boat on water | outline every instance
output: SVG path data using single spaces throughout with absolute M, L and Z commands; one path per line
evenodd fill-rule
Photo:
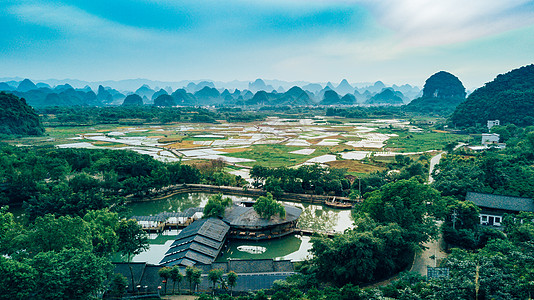
M 267 249 L 265 247 L 257 246 L 241 245 L 243 246 L 238 246 L 237 249 L 239 251 L 246 252 L 252 254 L 260 254 L 264 253 Z
M 340 209 L 350 209 L 354 206 L 352 205 L 354 204 L 337 201 L 336 200 L 335 196 L 331 201 L 327 200 L 325 201 L 325 205 L 328 207 Z

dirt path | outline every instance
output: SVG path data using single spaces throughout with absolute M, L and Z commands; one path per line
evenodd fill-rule
M 427 276 L 427 266 L 434 267 L 438 266 L 442 259 L 448 256 L 443 250 L 443 240 L 441 234 L 440 234 L 437 240 L 433 240 L 426 243 L 423 245 L 428 248 L 419 253 L 417 253 L 412 266 L 410 270 L 412 272 L 416 272 L 423 276 Z M 439 227 L 442 224 L 438 224 Z

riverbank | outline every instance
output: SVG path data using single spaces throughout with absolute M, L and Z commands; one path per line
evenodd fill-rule
M 166 198 L 173 195 L 185 193 L 220 193 L 239 196 L 255 197 L 264 196 L 268 193 L 264 190 L 259 189 L 225 186 L 218 186 L 199 184 L 183 184 L 181 185 L 172 185 L 161 189 L 148 196 L 142 197 L 132 197 L 130 198 L 132 202 L 145 201 L 151 201 Z M 326 201 L 331 200 L 333 196 L 304 194 L 284 193 L 276 199 L 280 201 L 285 201 L 323 205 Z M 341 197 L 335 196 L 336 200 L 340 202 L 344 202 L 356 204 L 360 202 L 359 200 L 355 200 L 345 197 Z

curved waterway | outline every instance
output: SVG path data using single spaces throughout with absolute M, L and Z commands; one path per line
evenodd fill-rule
M 302 260 L 309 256 L 309 251 L 312 247 L 309 236 L 291 235 L 283 238 L 266 241 L 245 241 L 231 240 L 223 250 L 217 261 L 224 261 L 228 259 L 263 259 L 268 258 L 279 259 Z M 326 232 L 341 232 L 352 226 L 353 221 L 349 210 L 338 210 L 319 205 L 313 205 L 289 202 L 283 202 L 303 209 L 299 222 L 300 228 Z M 212 193 L 188 193 L 186 194 L 179 194 L 152 201 L 136 202 L 127 204 L 131 216 L 154 215 L 164 212 L 176 212 L 183 211 L 191 207 L 204 207 Z M 171 230 L 158 234 L 150 234 L 150 249 L 134 257 L 132 261 L 141 262 L 147 262 L 153 264 L 158 264 L 178 234 L 180 230 Z M 255 200 L 250 197 L 224 195 L 234 201 Z

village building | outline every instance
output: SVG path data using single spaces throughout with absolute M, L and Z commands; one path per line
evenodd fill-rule
M 499 142 L 500 137 L 499 134 L 491 133 L 487 134 L 482 134 L 481 140 L 481 144 L 484 145 L 494 144 L 498 144 Z
M 481 212 L 479 216 L 481 225 L 498 226 L 502 225 L 504 214 L 509 213 L 516 214 L 523 211 L 528 212 L 534 212 L 534 199 L 529 198 L 506 196 L 482 193 L 468 192 L 466 196 L 466 201 L 471 201 L 476 205 L 481 208 Z
M 173 266 L 177 265 L 185 267 L 189 266 L 193 266 L 197 264 L 209 264 L 213 263 L 219 254 L 226 241 L 226 236 L 230 228 L 226 223 L 216 218 L 209 218 L 196 221 L 181 231 L 159 264 L 166 266 Z
M 487 127 L 489 131 L 493 126 L 500 126 L 500 120 L 488 120 L 487 123 Z
M 262 218 L 258 215 L 252 206 L 254 202 L 250 202 L 243 202 L 239 205 L 235 205 L 226 210 L 225 216 L 223 219 L 231 228 L 229 234 L 229 238 L 236 239 L 259 240 L 263 240 L 282 237 L 291 234 L 295 232 L 298 219 L 303 211 L 296 207 L 288 205 L 283 205 L 286 212 L 285 218 L 281 218 L 276 215 L 268 219 Z
M 190 208 L 182 212 L 165 212 L 152 216 L 133 216 L 129 219 L 134 219 L 144 230 L 149 231 L 161 231 L 167 228 L 175 228 L 188 226 L 190 224 L 194 221 L 202 218 L 203 214 L 203 208 L 196 207 L 194 208 Z

